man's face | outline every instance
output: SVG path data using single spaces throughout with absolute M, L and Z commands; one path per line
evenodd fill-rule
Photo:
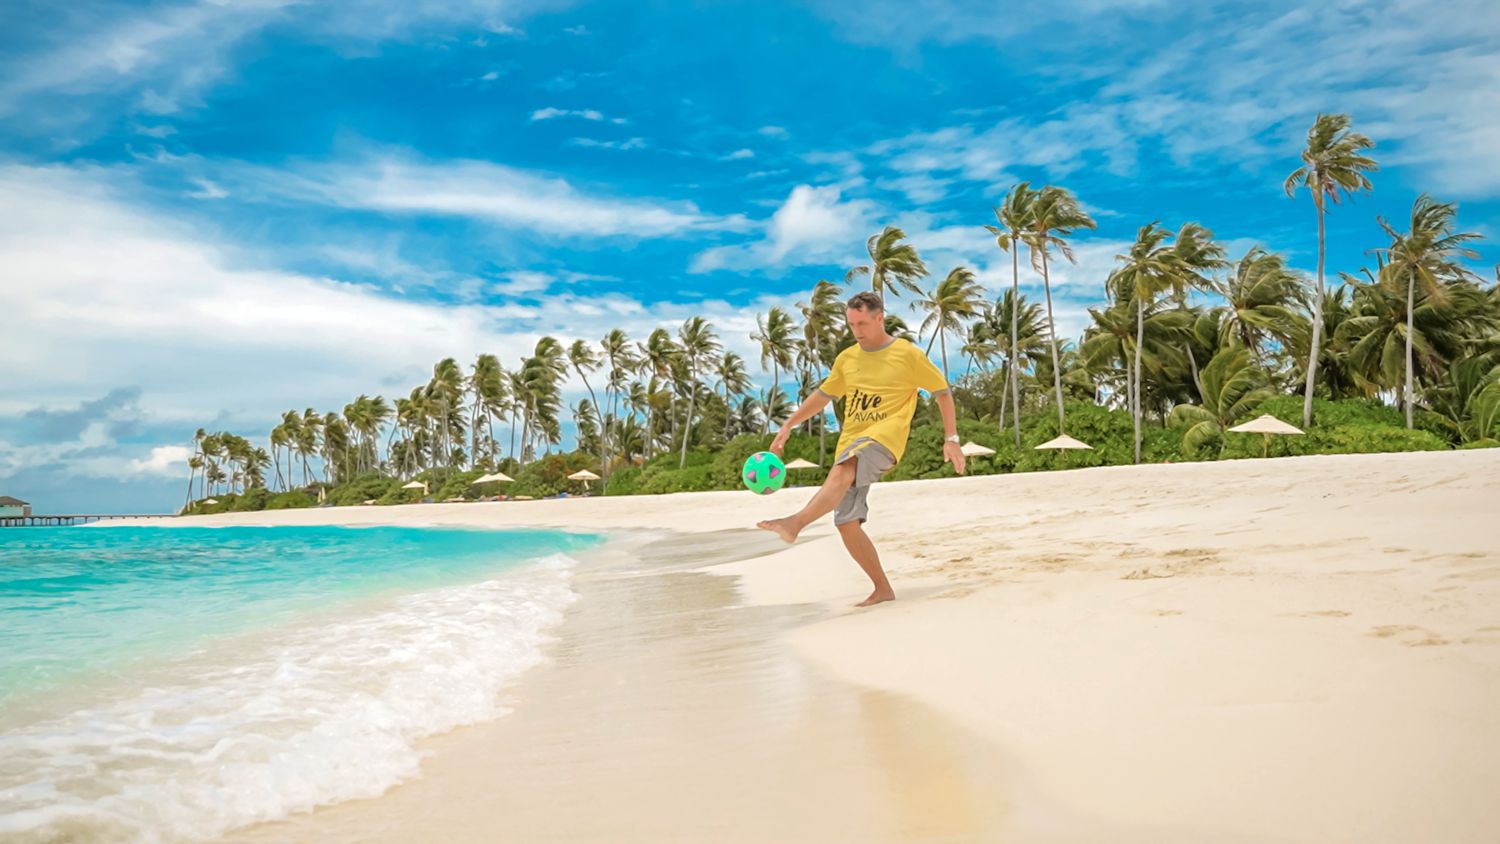
M 846 309 L 846 319 L 852 334 L 857 342 L 863 345 L 869 345 L 879 340 L 883 336 L 884 314 L 880 311 L 872 311 L 857 309 Z

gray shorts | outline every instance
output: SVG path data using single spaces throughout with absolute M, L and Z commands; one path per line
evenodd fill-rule
M 884 446 L 869 437 L 861 437 L 848 445 L 835 459 L 834 466 L 855 458 L 856 462 L 855 480 L 834 510 L 834 525 L 840 525 L 854 521 L 865 522 L 868 516 L 867 496 L 870 486 L 894 466 L 896 462 L 894 455 Z

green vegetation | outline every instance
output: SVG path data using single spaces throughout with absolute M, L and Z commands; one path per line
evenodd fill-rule
M 1319 115 L 1309 132 L 1300 165 L 1282 185 L 1289 195 L 1308 189 L 1319 221 L 1317 277 L 1311 281 L 1261 246 L 1230 256 L 1207 227 L 1188 221 L 1146 223 L 1106 278 L 1094 280 L 1107 297 L 1076 340 L 1056 336 L 1050 274 L 1057 261 L 1071 261 L 1074 232 L 1095 228 L 1084 204 L 1061 186 L 1015 185 L 993 210 L 997 226 L 974 225 L 976 243 L 988 233 L 1012 263 L 1008 289 L 992 300 L 967 266 L 930 270 L 900 227 L 888 225 L 866 242 L 869 262 L 847 271 L 845 285 L 867 284 L 892 306 L 905 295 L 925 314 L 916 333 L 890 312 L 886 329 L 935 351 L 953 386 L 961 435 L 997 450 L 970 463 L 974 474 L 1128 464 L 1259 457 L 1263 439 L 1226 430 L 1264 413 L 1307 431 L 1270 440 L 1270 456 L 1495 447 L 1500 444 L 1500 288 L 1470 271 L 1476 234 L 1459 229 L 1456 206 L 1421 195 L 1402 226 L 1380 220 L 1374 267 L 1337 273 L 1338 287 L 1325 286 L 1324 218 L 1344 195 L 1373 189 L 1372 141 L 1354 131 L 1346 115 Z M 480 354 L 467 370 L 451 357 L 437 363 L 428 382 L 393 400 L 361 394 L 339 410 L 287 410 L 260 448 L 242 435 L 196 432 L 186 500 L 193 513 L 417 501 L 425 494 L 402 486 L 421 480 L 429 501 L 497 494 L 538 497 L 586 491 L 567 475 L 586 468 L 604 477 L 589 492 L 620 495 L 737 488 L 742 460 L 769 445 L 773 429 L 822 381 L 837 355 L 854 342 L 843 322 L 844 288 L 821 279 L 795 307 L 772 306 L 745 336 L 768 379 L 757 387 L 741 354 L 728 350 L 715 328 L 700 316 L 636 342 L 616 328 L 596 343 L 543 337 L 508 368 L 495 354 Z M 891 479 L 934 478 L 952 474 L 941 458 L 941 432 L 935 407 L 924 399 L 907 452 Z M 785 453 L 820 465 L 792 475 L 797 484 L 821 483 L 835 444 L 842 403 L 801 425 Z M 1093 446 L 1090 451 L 1040 452 L 1034 447 L 1064 432 Z M 1040 284 L 1040 303 L 1021 294 L 1021 251 Z M 557 452 L 568 415 L 577 429 L 576 449 Z M 475 486 L 476 477 L 496 470 L 514 478 L 510 484 Z M 564 406 L 563 382 L 574 377 L 582 386 L 576 405 Z

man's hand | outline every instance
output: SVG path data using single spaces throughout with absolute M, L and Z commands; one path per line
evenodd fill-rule
M 943 449 L 944 461 L 952 464 L 957 474 L 962 475 L 965 473 L 966 458 L 962 451 L 960 444 L 950 441 L 946 441 Z
M 778 431 L 768 449 L 779 457 L 783 456 L 784 447 L 790 435 L 790 428 L 783 426 Z

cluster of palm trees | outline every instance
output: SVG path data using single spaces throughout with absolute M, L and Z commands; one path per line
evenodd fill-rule
M 1422 196 L 1401 227 L 1378 219 L 1389 243 L 1373 251 L 1374 267 L 1340 275 L 1336 289 L 1324 286 L 1324 215 L 1347 193 L 1371 189 L 1370 139 L 1352 131 L 1346 115 L 1318 115 L 1299 166 L 1283 184 L 1288 195 L 1305 186 L 1313 198 L 1318 228 L 1317 279 L 1311 283 L 1276 254 L 1257 246 L 1233 260 L 1208 228 L 1190 221 L 1172 229 L 1156 221 L 1143 226 L 1103 283 L 1106 305 L 1088 310 L 1092 320 L 1076 343 L 1057 337 L 1050 270 L 1057 259 L 1074 261 L 1070 238 L 1096 225 L 1073 194 L 1061 186 L 1016 184 L 994 210 L 996 224 L 984 227 L 1011 262 L 1010 288 L 991 300 L 969 267 L 953 267 L 928 289 L 929 268 L 901 228 L 889 225 L 865 243 L 869 261 L 847 271 L 845 285 L 864 280 L 885 300 L 911 293 L 923 318 L 915 333 L 888 308 L 887 331 L 937 348 L 948 373 L 950 338 L 967 365 L 958 383 L 990 403 L 960 402 L 960 409 L 1011 431 L 1020 446 L 1022 412 L 1055 407 L 1059 433 L 1066 431 L 1066 398 L 1129 409 L 1135 421 L 1135 457 L 1140 460 L 1141 427 L 1149 421 L 1185 424 L 1189 441 L 1209 441 L 1267 396 L 1304 392 L 1304 425 L 1310 424 L 1313 392 L 1333 398 L 1383 398 L 1403 407 L 1410 428 L 1421 406 L 1462 441 L 1491 438 L 1500 419 L 1500 287 L 1487 288 L 1467 267 L 1477 235 L 1456 230 L 1455 206 Z M 371 472 L 406 478 L 433 468 L 496 468 L 506 462 L 525 464 L 561 442 L 564 380 L 576 373 L 588 395 L 571 407 L 580 451 L 596 456 L 604 473 L 675 450 L 681 467 L 693 448 L 712 449 L 740 433 L 766 433 L 794 404 L 782 387 L 793 376 L 798 397 L 815 389 L 840 351 L 854 342 L 843 321 L 843 287 L 820 279 L 803 302 L 759 314 L 751 337 L 770 382 L 757 389 L 741 354 L 725 349 L 712 324 L 693 316 L 674 331 L 658 327 L 640 342 L 616 328 L 595 343 L 542 338 L 509 369 L 493 354 L 480 354 L 467 370 L 451 357 L 435 364 L 430 380 L 394 402 L 361 394 L 340 411 L 288 411 L 270 434 L 270 455 L 233 434 L 197 432 L 190 466 L 203 494 L 265 484 L 269 464 L 274 489 L 342 482 Z M 1021 295 L 1021 250 L 1042 283 L 1042 306 Z M 827 417 L 807 421 L 807 433 L 826 434 Z

